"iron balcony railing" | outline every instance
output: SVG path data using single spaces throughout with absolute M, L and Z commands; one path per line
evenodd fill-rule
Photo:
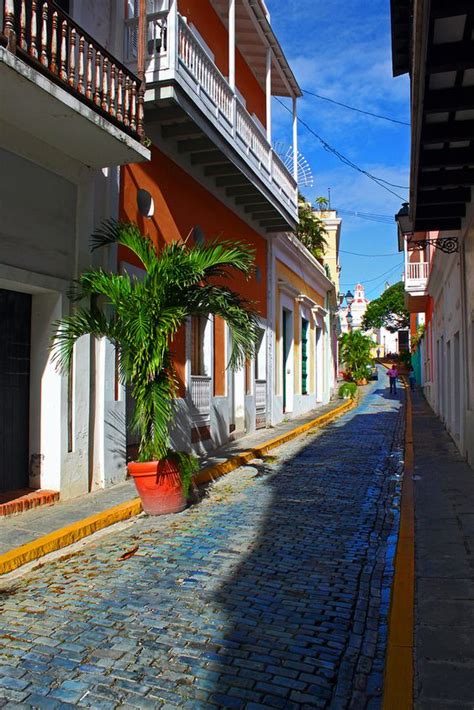
M 0 33 L 8 49 L 100 114 L 137 139 L 143 137 L 143 92 L 139 78 L 102 46 L 72 19 L 50 0 L 39 2 L 32 0 L 0 0 L 4 15 L 0 19 Z

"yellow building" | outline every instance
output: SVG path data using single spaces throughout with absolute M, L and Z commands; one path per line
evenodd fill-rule
M 298 417 L 328 402 L 335 388 L 337 367 L 332 311 L 328 305 L 335 300 L 334 285 L 327 276 L 324 268 L 319 262 L 293 234 L 278 234 L 271 244 L 270 270 L 271 296 L 270 303 L 270 315 L 273 326 L 274 340 L 270 349 L 271 370 L 273 379 L 272 388 L 271 423 L 276 424 L 284 418 Z
M 340 292 L 340 274 L 341 268 L 339 262 L 339 255 L 341 228 L 342 219 L 337 216 L 337 210 L 328 209 L 323 211 L 315 210 L 314 214 L 323 221 L 327 233 L 325 237 L 327 243 L 327 247 L 324 255 L 323 262 L 329 271 L 329 278 L 334 283 L 336 294 Z

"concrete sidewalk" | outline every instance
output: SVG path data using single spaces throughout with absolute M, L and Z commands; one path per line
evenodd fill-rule
M 61 548 L 99 529 L 132 516 L 140 512 L 136 490 L 133 481 L 127 481 L 113 487 L 88 494 L 83 497 L 28 511 L 16 516 L 0 519 L 0 573 L 12 570 L 20 564 L 2 570 L 2 556 L 8 555 L 19 548 L 34 545 L 36 541 L 42 541 L 49 536 L 72 527 L 69 543 L 61 542 L 38 554 L 34 554 L 23 563 L 37 559 L 48 552 Z M 253 434 L 239 439 L 213 451 L 210 456 L 202 459 L 201 464 L 202 472 L 200 476 L 203 481 L 210 480 L 226 471 L 220 471 L 219 468 L 234 469 L 240 464 L 232 460 L 268 443 L 272 447 L 279 444 L 275 440 L 285 437 L 297 436 L 307 426 L 341 408 L 342 400 L 335 400 L 308 413 L 304 416 L 283 422 L 271 428 L 261 430 Z M 104 517 L 108 515 L 110 519 L 97 527 L 93 524 L 88 526 L 88 531 L 82 534 L 79 528 L 81 522 Z
M 462 458 L 441 422 L 433 413 L 419 392 L 413 395 L 413 424 L 415 459 L 415 577 L 416 581 L 415 602 L 415 709 L 426 710 L 465 708 L 473 709 L 474 700 L 474 472 Z

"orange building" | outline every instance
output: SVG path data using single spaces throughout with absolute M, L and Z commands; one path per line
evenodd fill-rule
M 277 233 L 293 231 L 297 223 L 296 159 L 287 166 L 272 148 L 272 95 L 293 98 L 293 148 L 297 155 L 296 102 L 300 90 L 271 27 L 269 14 L 263 1 L 249 3 L 245 0 L 156 0 L 145 20 L 146 42 L 140 46 L 140 2 L 127 2 L 126 33 L 126 60 L 132 69 L 138 70 L 138 57 L 144 55 L 145 93 L 145 133 L 152 143 L 151 162 L 126 166 L 121 173 L 120 217 L 137 222 L 159 247 L 176 239 L 195 243 L 217 239 L 233 239 L 245 242 L 255 251 L 256 268 L 254 278 L 233 280 L 232 287 L 254 303 L 261 320 L 262 335 L 256 361 L 240 371 L 232 373 L 226 368 L 230 342 L 226 326 L 219 318 L 192 321 L 173 344 L 175 366 L 181 385 L 179 411 L 173 436 L 176 446 L 204 450 L 270 422 L 270 407 L 268 345 L 273 328 L 268 316 L 269 246 Z M 133 269 L 139 267 L 124 250 L 118 253 L 120 268 Z

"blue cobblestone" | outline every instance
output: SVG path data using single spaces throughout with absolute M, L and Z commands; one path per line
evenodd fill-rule
M 8 639 L 8 657 L 0 653 L 0 697 L 11 703 L 24 703 L 43 708 L 87 707 L 108 710 L 114 708 L 189 708 L 227 707 L 300 709 L 306 707 L 345 708 L 362 699 L 373 710 L 379 709 L 393 565 L 388 549 L 396 544 L 397 510 L 393 503 L 398 492 L 403 420 L 398 401 L 385 398 L 375 383 L 362 404 L 332 425 L 282 446 L 274 459 L 241 468 L 218 482 L 201 503 L 172 518 L 136 518 L 128 528 L 91 541 L 67 560 L 50 562 L 20 581 L 13 595 L 0 598 L 0 622 Z M 140 554 L 120 563 L 119 556 L 138 543 Z M 29 609 L 34 598 L 36 615 L 18 609 Z

